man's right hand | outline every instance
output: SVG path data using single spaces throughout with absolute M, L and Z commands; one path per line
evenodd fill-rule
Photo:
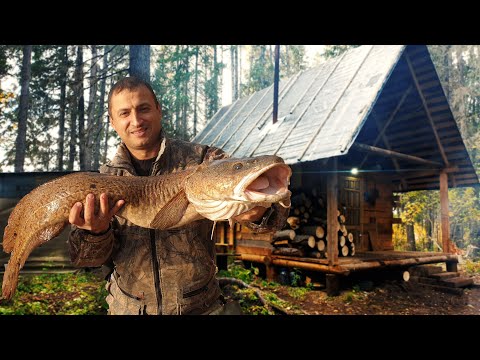
M 124 200 L 118 200 L 116 204 L 109 210 L 109 203 L 107 194 L 103 192 L 100 196 L 100 206 L 98 214 L 95 214 L 95 195 L 90 193 L 86 196 L 84 215 L 82 218 L 81 214 L 83 206 L 81 202 L 75 203 L 71 209 L 69 216 L 69 222 L 81 229 L 87 230 L 94 234 L 99 234 L 105 232 L 109 229 L 111 219 L 121 208 L 125 202 Z

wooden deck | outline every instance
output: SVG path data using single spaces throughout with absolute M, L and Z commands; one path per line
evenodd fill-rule
M 378 268 L 397 267 L 405 267 L 423 264 L 440 263 L 454 264 L 458 263 L 458 256 L 453 254 L 448 254 L 437 252 L 418 252 L 408 251 L 404 252 L 396 251 L 371 251 L 367 252 L 357 252 L 354 257 L 339 257 L 337 266 L 329 266 L 328 259 L 319 259 L 278 255 L 269 255 L 239 254 L 241 260 L 263 263 L 268 266 L 272 266 L 295 267 L 303 269 L 342 275 L 348 275 L 352 272 Z

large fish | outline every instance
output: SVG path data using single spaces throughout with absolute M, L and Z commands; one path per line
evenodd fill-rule
M 278 203 L 285 207 L 289 207 L 291 193 L 288 188 L 292 169 L 278 156 L 259 156 L 258 157 L 237 159 L 233 158 L 212 161 L 172 174 L 148 177 L 127 177 L 93 173 L 77 173 L 64 176 L 41 185 L 22 198 L 11 213 L 4 232 L 3 243 L 4 251 L 11 254 L 4 276 L 2 287 L 2 298 L 11 300 L 18 283 L 19 272 L 32 251 L 36 248 L 58 235 L 68 223 L 69 211 L 76 202 L 85 203 L 86 194 L 93 193 L 97 197 L 104 192 L 108 194 L 110 205 L 123 198 L 126 202 L 117 215 L 130 221 L 134 224 L 145 228 L 164 229 L 175 228 L 206 217 L 212 221 L 227 220 L 232 223 L 232 218 L 257 206 L 270 207 L 273 203 Z

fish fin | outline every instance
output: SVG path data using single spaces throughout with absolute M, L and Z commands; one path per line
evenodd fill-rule
M 150 226 L 152 228 L 162 229 L 166 229 L 170 228 L 179 223 L 184 215 L 189 204 L 185 191 L 182 190 L 178 193 L 156 214 L 155 218 L 151 221 Z

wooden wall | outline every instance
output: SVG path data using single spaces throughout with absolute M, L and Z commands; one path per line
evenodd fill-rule
M 362 228 L 362 233 L 361 240 L 358 245 L 358 251 L 377 250 L 393 250 L 392 236 L 393 232 L 392 228 L 393 216 L 392 208 L 393 206 L 393 186 L 389 177 L 380 175 L 368 175 L 363 178 L 364 194 L 363 199 Z

